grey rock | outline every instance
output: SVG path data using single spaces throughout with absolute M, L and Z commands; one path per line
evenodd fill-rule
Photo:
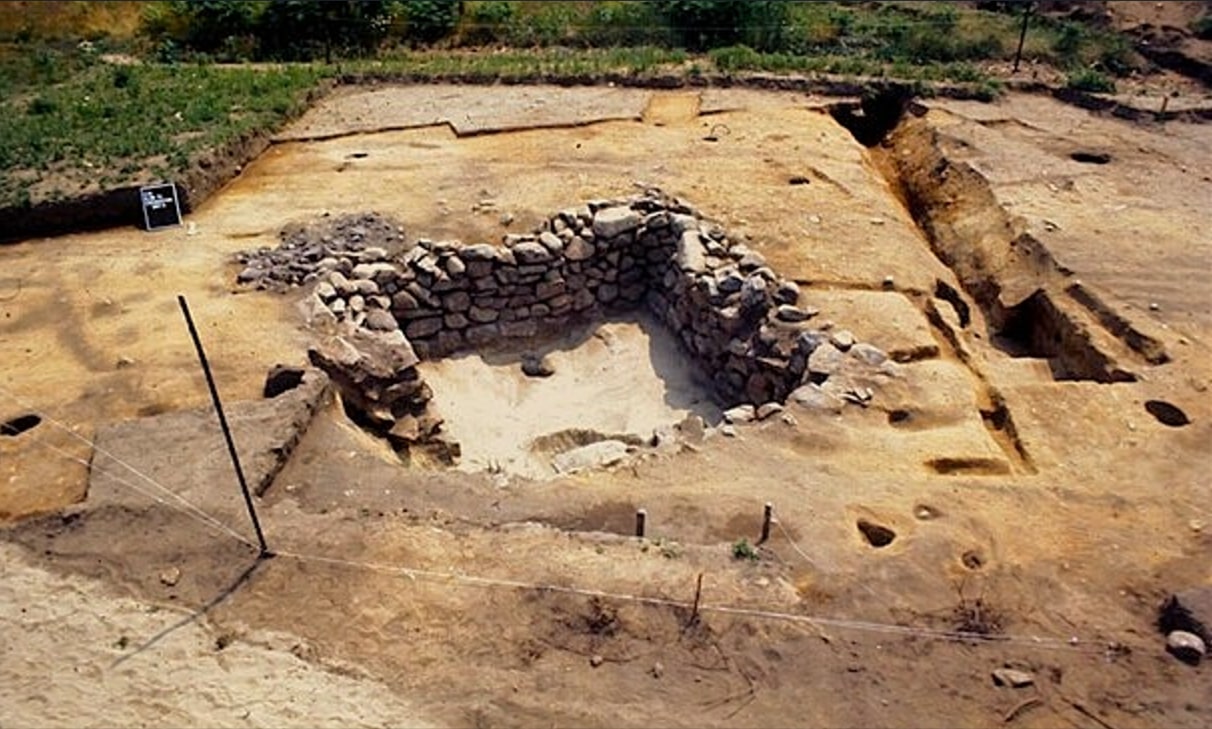
M 558 254 L 562 252 L 564 248 L 564 242 L 560 237 L 550 232 L 545 231 L 539 234 L 539 241 L 547 250 L 553 254 Z
M 763 267 L 767 265 L 765 258 L 756 252 L 745 250 L 738 260 L 738 265 L 743 272 L 751 271 Z
M 831 376 L 840 371 L 845 364 L 845 353 L 830 343 L 824 343 L 817 347 L 808 358 L 808 372 L 815 375 Z
M 526 265 L 547 263 L 553 260 L 553 255 L 548 249 L 538 242 L 529 240 L 517 243 L 511 250 L 519 263 Z
M 471 321 L 478 323 L 488 323 L 495 322 L 499 317 L 499 312 L 494 309 L 472 306 L 467 313 Z
M 1166 646 L 1167 651 L 1183 662 L 1195 665 L 1199 663 L 1206 654 L 1207 649 L 1204 640 L 1194 633 L 1180 630 L 1174 630 L 1167 635 Z
M 527 355 L 522 358 L 521 367 L 522 372 L 529 377 L 542 378 L 550 377 L 556 372 L 548 357 L 536 355 Z
M 601 209 L 593 217 L 593 231 L 596 236 L 602 238 L 612 238 L 634 230 L 642 223 L 642 216 L 629 207 L 620 206 Z
M 564 250 L 564 255 L 567 260 L 574 262 L 584 261 L 592 257 L 595 253 L 595 247 L 577 235 L 569 242 Z
M 502 323 L 500 327 L 502 336 L 513 338 L 525 338 L 534 337 L 538 331 L 538 326 L 536 322 L 532 320 L 522 320 Z
M 776 318 L 780 321 L 791 323 L 798 323 L 808 320 L 812 316 L 811 312 L 805 310 L 789 304 L 781 304 L 776 311 Z
M 783 281 L 776 289 L 774 295 L 774 300 L 780 304 L 794 305 L 798 303 L 800 292 L 799 286 L 795 283 L 790 281 Z
M 396 311 L 409 311 L 417 308 L 418 303 L 414 297 L 406 291 L 400 290 L 391 298 L 391 308 Z
M 475 261 L 484 262 L 491 262 L 497 260 L 497 248 L 488 244 L 477 244 L 462 248 L 459 253 L 460 258 L 466 262 L 471 262 Z
M 745 277 L 740 274 L 736 269 L 724 269 L 719 272 L 717 279 L 717 284 L 719 291 L 723 294 L 727 295 L 740 292 L 744 286 L 745 282 Z
M 347 277 L 339 271 L 334 271 L 329 274 L 329 282 L 335 289 L 338 295 L 346 296 L 354 292 L 353 286 Z
M 337 296 L 337 292 L 334 286 L 329 281 L 321 281 L 316 285 L 315 292 L 320 298 L 326 302 L 332 300 Z
M 846 330 L 840 330 L 831 334 L 830 341 L 836 348 L 844 352 L 849 350 L 855 343 L 855 339 L 852 333 Z
M 412 321 L 405 327 L 405 335 L 411 339 L 424 338 L 429 337 L 437 333 L 442 327 L 442 321 L 440 317 L 430 317 L 432 318 L 419 319 Z
M 482 347 L 491 344 L 501 337 L 501 331 L 499 325 L 493 323 L 470 327 L 465 333 L 465 337 L 468 344 L 474 347 Z
M 1034 677 L 1029 673 L 1020 670 L 1009 668 L 1000 668 L 992 671 L 992 677 L 995 684 L 999 686 L 1018 689 L 1028 687 L 1034 684 Z
M 870 366 L 876 367 L 885 363 L 888 359 L 888 355 L 882 350 L 868 343 L 857 343 L 852 346 L 849 351 L 850 356 Z
M 619 289 L 615 284 L 605 283 L 598 288 L 597 295 L 598 301 L 608 304 L 618 299 L 619 295 Z
M 725 422 L 732 424 L 752 422 L 756 417 L 756 411 L 754 406 L 749 404 L 742 404 L 724 411 L 723 415 Z
M 444 264 L 447 273 L 452 276 L 459 276 L 465 273 L 466 269 L 466 265 L 462 259 L 456 256 L 452 256 L 445 259 Z
M 365 322 L 365 326 L 369 329 L 376 331 L 391 331 L 398 328 L 398 324 L 394 317 L 386 311 L 381 309 L 373 309 L 367 312 Z
M 352 283 L 357 294 L 364 296 L 364 297 L 380 294 L 380 288 L 376 282 L 372 280 L 360 279 L 355 279 Z
M 784 410 L 784 406 L 777 402 L 767 402 L 756 409 L 756 419 L 760 421 L 765 420 L 774 415 L 780 413 Z
M 789 400 L 806 409 L 812 411 L 839 414 L 844 407 L 845 403 L 830 393 L 823 391 L 817 384 L 808 384 L 794 390 L 789 396 Z
M 680 237 L 674 261 L 681 270 L 694 274 L 702 273 L 707 270 L 706 253 L 700 236 L 697 231 L 688 230 Z
M 368 280 L 372 279 L 379 274 L 390 274 L 395 273 L 396 269 L 393 264 L 385 262 L 379 262 L 375 263 L 361 263 L 354 267 L 351 274 L 354 279 L 363 279 Z
M 456 291 L 442 297 L 442 305 L 445 310 L 452 312 L 466 312 L 471 306 L 471 297 L 466 291 Z
M 618 440 L 603 440 L 558 454 L 553 459 L 553 466 L 558 473 L 569 474 L 591 469 L 610 466 L 622 461 L 628 456 L 628 444 Z
M 470 323 L 467 317 L 461 313 L 457 312 L 446 314 L 443 320 L 445 325 L 447 328 L 457 330 L 466 328 Z

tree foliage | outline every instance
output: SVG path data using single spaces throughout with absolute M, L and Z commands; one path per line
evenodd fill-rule
M 687 48 L 702 50 L 737 44 L 744 44 L 760 50 L 772 49 L 778 47 L 789 17 L 786 4 L 777 0 L 658 0 L 657 6 Z

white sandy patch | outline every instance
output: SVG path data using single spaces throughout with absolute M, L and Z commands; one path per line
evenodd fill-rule
M 470 355 L 422 364 L 423 377 L 430 383 L 439 412 L 445 417 L 447 430 L 462 446 L 461 468 L 476 472 L 498 464 L 503 470 L 533 477 L 554 476 L 549 454 L 534 453 L 530 446 L 536 437 L 569 429 L 594 430 L 607 435 L 630 434 L 647 439 L 657 427 L 674 424 L 693 412 L 714 423 L 719 417 L 719 409 L 713 404 L 697 370 L 666 329 L 644 314 L 635 318 L 604 323 L 580 338 L 574 336 L 543 349 L 556 373 L 543 379 L 525 377 L 516 359 Z
M 145 650 L 116 665 L 117 660 L 188 617 L 189 613 L 108 596 L 97 583 L 57 576 L 31 565 L 20 548 L 0 543 L 0 721 L 6 727 L 126 726 L 131 727 L 277 727 L 426 726 L 415 710 L 379 682 L 334 674 L 290 654 L 289 636 L 261 636 L 258 640 L 283 648 L 279 650 L 236 640 L 218 652 L 215 633 L 199 622 L 188 622 L 169 632 Z

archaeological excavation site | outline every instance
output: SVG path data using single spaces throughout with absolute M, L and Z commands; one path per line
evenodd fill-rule
M 890 84 L 841 96 L 756 87 L 380 85 L 337 86 L 245 159 L 212 159 L 213 194 L 191 198 L 180 225 L 149 233 L 132 226 L 31 238 L 0 247 L 0 496 L 7 605 L 4 627 L 25 668 L 1 674 L 9 685 L 55 684 L 49 716 L 64 724 L 112 694 L 127 697 L 102 723 L 143 723 L 139 702 L 183 689 L 220 725 L 243 725 L 1203 727 L 1212 722 L 1206 646 L 1212 635 L 1212 397 L 1212 293 L 1212 133 L 1199 114 L 1160 121 L 1089 110 L 1047 94 L 1014 93 L 994 102 L 919 95 Z M 54 635 L 21 631 L 27 621 L 57 624 Z

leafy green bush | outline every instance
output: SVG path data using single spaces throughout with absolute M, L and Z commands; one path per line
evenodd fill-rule
M 272 0 L 261 15 L 258 25 L 258 35 L 263 51 L 268 57 L 285 60 L 308 60 L 322 55 L 329 60 L 333 54 L 364 54 L 373 50 L 386 38 L 397 9 L 396 3 L 384 0 Z
M 750 544 L 746 538 L 742 538 L 733 544 L 732 548 L 732 552 L 734 559 L 741 560 L 746 560 L 755 562 L 759 560 L 760 556 L 756 549 Z
M 760 68 L 762 64 L 762 56 L 753 49 L 744 45 L 736 45 L 710 50 L 709 56 L 713 64 L 720 70 L 726 72 L 733 72 L 745 70 L 754 70 Z
M 431 43 L 446 37 L 454 31 L 459 19 L 460 2 L 456 0 L 404 0 L 404 11 L 407 23 L 407 36 L 411 39 L 426 43 Z
M 788 4 L 777 0 L 657 0 L 655 5 L 681 43 L 692 50 L 703 50 L 739 44 L 744 44 L 760 50 L 775 50 L 779 48 L 789 16 Z
M 464 29 L 461 34 L 462 42 L 469 45 L 483 45 L 505 42 L 508 37 L 511 23 L 515 14 L 513 3 L 503 0 L 489 0 L 472 5 L 465 13 Z
M 592 5 L 578 38 L 578 43 L 592 47 L 621 46 L 670 45 L 674 39 L 670 30 L 662 21 L 651 3 L 623 2 L 597 2 Z
M 1094 93 L 1114 93 L 1116 89 L 1115 81 L 1105 74 L 1095 69 L 1087 68 L 1073 73 L 1068 76 L 1066 84 L 1067 88 Z
M 1212 15 L 1205 15 L 1192 22 L 1191 29 L 1198 38 L 1205 40 L 1212 40 Z
M 256 8 L 254 4 L 237 0 L 173 0 L 170 4 L 172 11 L 184 21 L 186 33 L 183 39 L 190 47 L 203 52 L 214 52 L 220 50 L 231 37 L 241 36 L 256 38 Z

